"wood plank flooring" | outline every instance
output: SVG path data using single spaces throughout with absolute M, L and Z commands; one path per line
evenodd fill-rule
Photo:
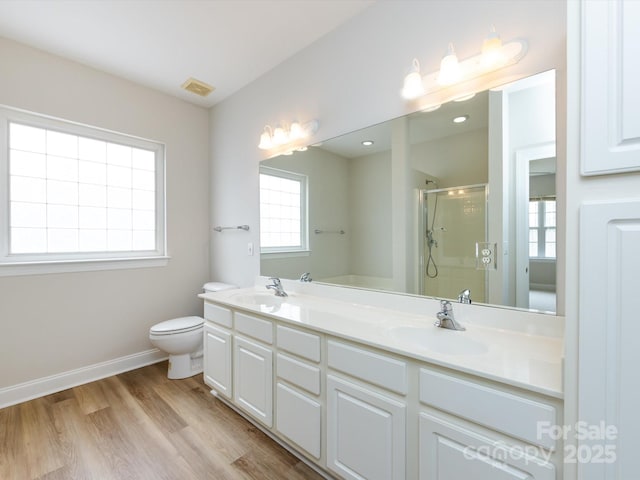
M 301 480 L 322 479 L 319 475 L 209 393 L 201 375 L 183 380 L 168 380 L 166 376 L 166 361 L 0 410 L 0 480 L 30 480 L 78 479 L 82 480 L 161 479 L 173 480 L 208 479 L 225 480 L 246 479 Z

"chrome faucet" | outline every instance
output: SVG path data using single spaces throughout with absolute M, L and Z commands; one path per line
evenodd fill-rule
M 300 282 L 308 283 L 312 281 L 311 274 L 308 272 L 306 272 L 302 274 L 299 280 L 300 280 Z
M 450 301 L 445 300 L 441 300 L 440 303 L 441 307 L 441 311 L 437 313 L 437 320 L 434 325 L 441 328 L 463 331 L 466 329 L 455 320 L 454 316 L 453 307 Z
M 284 291 L 283 287 L 279 278 L 275 277 L 272 277 L 268 279 L 273 283 L 265 285 L 267 289 L 271 289 L 275 291 L 275 295 L 279 297 L 286 297 L 288 296 L 286 292 Z
M 458 298 L 458 302 L 464 304 L 471 304 L 472 302 L 471 297 L 471 293 L 470 289 L 464 289 L 459 293 Z

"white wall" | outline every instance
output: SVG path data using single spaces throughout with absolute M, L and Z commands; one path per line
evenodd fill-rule
M 391 173 L 391 152 L 388 151 L 349 159 L 349 226 L 351 233 L 349 256 L 350 274 L 387 278 L 391 279 L 393 274 L 392 255 L 392 196 Z
M 559 81 L 564 81 L 566 16 L 564 2 L 514 1 L 441 1 L 423 2 L 403 1 L 379 2 L 218 105 L 211 110 L 211 149 L 212 223 L 217 224 L 249 224 L 252 230 L 240 240 L 237 236 L 215 236 L 211 244 L 212 276 L 217 279 L 250 286 L 259 272 L 259 258 L 247 256 L 246 241 L 258 242 L 258 164 L 262 154 L 256 147 L 264 124 L 287 123 L 294 119 L 305 121 L 315 118 L 321 123 L 313 141 L 327 139 L 405 114 L 418 108 L 404 102 L 399 95 L 403 77 L 411 65 L 413 57 L 418 57 L 425 73 L 436 70 L 449 41 L 454 41 L 460 59 L 477 54 L 491 24 L 495 24 L 504 41 L 523 36 L 529 43 L 529 52 L 518 64 L 473 83 L 473 88 L 482 89 L 553 68 L 559 69 Z
M 444 188 L 484 183 L 488 183 L 488 132 L 485 127 L 467 132 L 413 145 L 411 151 L 412 163 L 413 167 L 438 179 L 437 188 Z
M 208 278 L 209 209 L 208 200 L 208 115 L 206 110 L 79 64 L 0 38 L 0 104 L 11 106 L 163 142 L 166 146 L 168 248 L 171 259 L 166 267 L 10 277 L 0 277 L 0 389 L 6 387 L 152 349 L 148 339 L 148 329 L 153 323 L 174 317 L 201 313 L 201 301 L 195 296 Z

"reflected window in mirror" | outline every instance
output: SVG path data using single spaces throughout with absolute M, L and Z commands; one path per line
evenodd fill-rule
M 543 200 L 537 199 L 531 199 L 529 203 L 529 225 L 530 229 L 529 254 L 530 258 L 547 259 L 556 259 L 556 198 Z
M 276 253 L 304 251 L 308 249 L 307 198 L 307 176 L 298 173 L 265 167 L 260 167 L 260 237 L 261 253 Z

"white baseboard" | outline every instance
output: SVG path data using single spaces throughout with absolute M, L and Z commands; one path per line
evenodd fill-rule
M 149 350 L 61 373 L 0 389 L 0 409 L 80 385 L 162 361 L 168 358 L 166 353 L 155 348 Z

